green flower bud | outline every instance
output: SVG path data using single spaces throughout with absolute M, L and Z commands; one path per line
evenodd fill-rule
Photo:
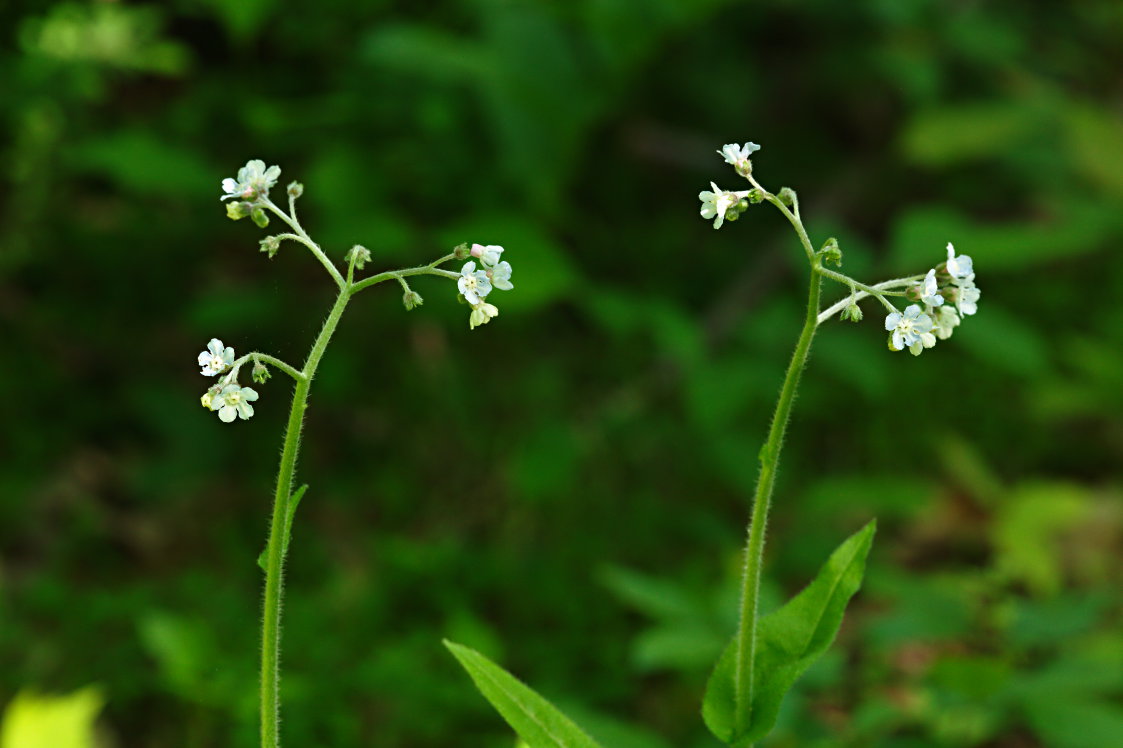
M 910 301 L 916 302 L 921 300 L 923 296 L 923 289 L 919 286 L 914 286 L 906 289 L 905 292 L 905 297 Z
M 789 207 L 793 206 L 795 199 L 795 191 L 788 187 L 783 187 L 780 191 L 777 196 L 781 203 Z
M 269 223 L 269 219 L 263 208 L 258 207 L 252 209 L 250 216 L 253 221 L 259 228 L 263 228 L 267 227 Z
M 756 188 L 749 190 L 748 199 L 751 204 L 760 204 L 764 199 L 762 190 Z
M 423 304 L 423 299 L 418 293 L 412 290 L 406 290 L 402 299 L 404 307 L 407 311 L 411 311 L 415 308 Z
M 833 263 L 836 267 L 840 267 L 842 263 L 842 253 L 836 238 L 830 237 L 823 245 L 819 252 L 820 257 L 824 263 Z
M 356 268 L 361 269 L 371 260 L 371 254 L 369 250 L 361 245 L 355 245 L 346 253 L 345 258 L 349 263 L 353 262 Z
M 850 304 L 844 309 L 840 315 L 840 320 L 849 320 L 856 323 L 861 321 L 863 318 L 863 313 L 855 301 L 852 300 Z
M 471 255 L 471 245 L 466 242 L 458 245 L 452 250 L 456 260 L 467 260 Z
M 259 242 L 261 252 L 267 253 L 269 259 L 273 259 L 273 258 L 279 249 L 281 242 L 280 238 L 275 236 L 269 236 Z
M 250 215 L 252 208 L 251 204 L 247 202 L 235 202 L 226 203 L 227 217 L 233 220 L 239 220 Z
M 295 199 L 302 196 L 304 189 L 303 185 L 300 182 L 294 181 L 288 185 L 287 190 L 289 196 Z
M 729 222 L 733 222 L 739 219 L 741 213 L 736 204 L 727 210 L 725 216 L 725 220 Z
M 261 384 L 265 383 L 271 376 L 271 373 L 267 367 L 259 361 L 255 361 L 251 376 L 254 382 Z

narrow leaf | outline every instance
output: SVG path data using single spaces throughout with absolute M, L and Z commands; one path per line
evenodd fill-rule
M 474 650 L 444 639 L 444 644 L 466 670 L 481 692 L 530 748 L 599 748 L 599 744 L 549 702 L 505 670 Z
M 767 735 L 775 724 L 783 697 L 802 673 L 830 647 L 840 627 L 846 605 L 859 588 L 877 523 L 872 521 L 837 548 L 810 584 L 780 609 L 760 619 L 757 634 L 757 657 L 751 665 L 754 676 L 749 718 L 746 729 L 738 733 L 734 726 L 734 677 L 736 650 L 736 639 L 729 644 L 720 658 L 709 680 L 703 706 L 703 716 L 707 726 L 716 737 L 734 747 L 748 746 Z
M 287 514 L 285 520 L 284 532 L 282 542 L 282 557 L 286 556 L 288 551 L 289 542 L 291 538 L 291 528 L 296 509 L 309 485 L 303 483 L 290 497 Z M 267 571 L 268 546 L 259 555 L 257 562 L 258 566 L 264 571 Z

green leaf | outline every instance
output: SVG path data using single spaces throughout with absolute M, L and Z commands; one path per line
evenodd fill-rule
M 20 692 L 6 708 L 0 728 L 0 748 L 93 748 L 96 744 L 95 721 L 105 702 L 105 697 L 97 686 L 88 686 L 70 694 L 59 696 L 40 695 L 25 691 Z
M 758 627 L 756 660 L 752 664 L 753 680 L 748 725 L 742 730 L 735 729 L 734 682 L 736 639 L 729 644 L 719 660 L 709 681 L 703 705 L 703 716 L 707 726 L 715 736 L 732 746 L 747 746 L 765 736 L 774 726 L 785 694 L 804 671 L 828 649 L 840 627 L 846 605 L 859 588 L 876 528 L 876 521 L 872 521 L 837 548 L 810 584 L 780 609 L 760 619 Z
M 466 670 L 482 693 L 530 748 L 599 748 L 599 744 L 554 706 L 505 670 L 474 650 L 444 639 L 444 644 Z
M 282 552 L 282 557 L 286 556 L 288 551 L 289 542 L 291 538 L 291 530 L 294 514 L 304 494 L 308 487 L 308 484 L 303 484 L 291 495 L 288 507 L 284 530 Z M 259 555 L 257 562 L 259 566 L 263 571 L 267 571 L 268 546 Z

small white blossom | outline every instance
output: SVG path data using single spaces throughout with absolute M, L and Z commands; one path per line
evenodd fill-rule
M 895 311 L 886 316 L 885 323 L 885 329 L 891 332 L 891 347 L 895 350 L 902 350 L 907 347 L 912 347 L 919 343 L 923 346 L 922 336 L 930 333 L 933 328 L 933 321 L 928 315 L 923 313 L 918 305 L 914 304 L 907 307 L 903 314 Z M 932 342 L 933 346 L 935 342 L 934 336 Z M 914 352 L 919 354 L 919 349 Z
M 702 203 L 699 215 L 708 220 L 714 218 L 714 228 L 718 229 L 722 224 L 730 207 L 734 206 L 742 199 L 748 196 L 749 191 L 739 191 L 735 192 L 720 190 L 715 183 L 711 182 L 712 191 L 703 191 L 698 194 Z
M 735 144 L 726 144 L 717 152 L 723 156 L 726 162 L 732 165 L 737 169 L 738 173 L 747 172 L 749 159 L 752 153 L 760 150 L 761 146 L 751 142 L 747 142 L 742 147 Z
M 920 289 L 921 295 L 921 300 L 927 305 L 931 307 L 936 307 L 942 305 L 944 301 L 943 296 L 940 294 L 935 269 L 930 269 L 927 274 Z
M 944 340 L 950 338 L 955 328 L 960 324 L 961 320 L 956 310 L 950 305 L 946 305 L 926 310 L 933 320 L 935 333 L 939 339 Z
M 502 290 L 513 290 L 513 285 L 510 281 L 512 270 L 510 263 L 506 261 L 502 261 L 492 268 L 487 270 L 486 274 L 495 288 Z
M 198 355 L 198 363 L 202 368 L 201 374 L 205 376 L 214 376 L 223 372 L 234 363 L 235 353 L 233 348 L 225 348 L 220 340 L 213 338 L 208 344 L 207 349 Z
M 223 196 L 219 199 L 225 200 L 231 198 L 253 201 L 266 195 L 271 187 L 275 185 L 281 172 L 280 167 L 275 165 L 267 168 L 262 160 L 257 159 L 248 161 L 239 171 L 236 178 L 227 178 L 222 181 Z
M 951 275 L 956 283 L 973 275 L 973 263 L 972 258 L 966 255 L 962 255 L 956 256 L 953 245 L 949 242 L 947 245 L 947 259 L 946 266 L 948 274 Z
M 477 270 L 474 261 L 468 261 L 462 269 L 461 276 L 457 281 L 459 290 L 469 304 L 475 306 L 481 303 L 483 298 L 491 291 L 491 282 L 485 270 Z
M 494 305 L 484 302 L 473 305 L 470 317 L 470 329 L 474 329 L 478 326 L 485 324 L 498 315 L 499 311 Z
M 500 262 L 500 256 L 504 251 L 503 246 L 493 245 L 486 245 L 472 244 L 470 251 L 470 255 L 480 260 L 482 265 L 489 268 L 494 267 Z
M 258 393 L 253 389 L 235 384 L 226 385 L 219 393 L 212 396 L 208 407 L 213 411 L 217 411 L 221 421 L 228 423 L 238 418 L 246 420 L 253 416 L 254 410 L 250 402 L 258 400 Z
M 981 291 L 976 286 L 974 282 L 975 273 L 972 273 L 961 281 L 957 283 L 955 298 L 955 304 L 960 314 L 965 316 L 974 315 L 977 311 L 977 303 L 981 295 Z

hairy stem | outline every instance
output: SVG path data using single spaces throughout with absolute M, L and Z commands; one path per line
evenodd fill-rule
M 281 620 L 283 589 L 283 565 L 287 541 L 286 534 L 293 482 L 304 415 L 312 379 L 352 293 L 350 287 L 343 287 L 314 344 L 302 371 L 298 374 L 284 440 L 274 499 L 274 505 L 267 547 L 262 642 L 260 697 L 261 703 L 261 747 L 276 748 L 280 745 L 279 732 L 280 701 L 279 697 Z
M 846 308 L 853 301 L 857 301 L 875 294 L 868 291 L 858 291 L 823 310 L 818 316 L 819 325 L 828 320 L 836 314 Z M 890 289 L 916 284 L 924 276 L 914 276 L 889 280 L 875 284 L 869 288 L 876 291 L 886 292 Z
M 282 234 L 278 238 L 292 239 L 305 245 L 330 274 L 341 292 L 349 286 L 335 265 L 305 231 L 296 218 L 295 207 L 292 198 L 289 203 L 293 208 L 293 213 L 291 217 L 279 208 L 267 197 L 262 199 L 262 204 L 288 225 L 296 233 L 292 234 Z
M 805 321 L 786 374 L 770 427 L 768 438 L 760 453 L 761 468 L 755 492 L 745 554 L 741 594 L 740 618 L 736 642 L 736 668 L 734 676 L 735 730 L 741 732 L 751 724 L 751 711 L 754 685 L 753 672 L 757 651 L 758 608 L 767 520 L 780 454 L 801 374 L 808 357 L 812 340 L 818 324 L 821 280 L 818 260 L 810 250 L 810 243 L 801 222 L 777 201 L 777 206 L 791 221 L 810 257 L 811 271 Z

